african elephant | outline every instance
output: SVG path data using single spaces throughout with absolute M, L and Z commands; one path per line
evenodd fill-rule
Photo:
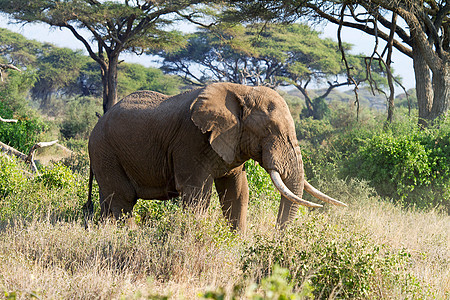
M 344 204 L 318 191 L 305 181 L 302 158 L 295 131 L 294 123 L 285 100 L 275 91 L 266 87 L 252 87 L 229 83 L 215 83 L 208 86 L 171 97 L 156 92 L 139 91 L 127 96 L 102 116 L 90 135 L 89 152 L 91 168 L 90 186 L 92 183 L 92 172 L 99 184 L 101 212 L 102 216 L 114 215 L 117 219 L 124 213 L 130 213 L 138 198 L 166 200 L 181 195 L 183 206 L 208 207 L 213 181 L 216 186 L 224 216 L 229 220 L 233 228 L 245 230 L 249 194 L 244 162 L 251 158 L 258 162 L 270 175 L 281 196 L 277 222 L 282 228 L 295 217 L 299 204 L 311 207 L 322 206 L 301 199 L 303 188 L 317 198 L 339 206 Z

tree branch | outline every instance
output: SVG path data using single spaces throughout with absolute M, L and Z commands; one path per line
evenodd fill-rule
M 330 15 L 324 12 L 320 8 L 310 3 L 305 4 L 310 8 L 321 17 L 322 17 L 334 24 L 338 25 L 341 24 L 341 20 L 337 19 Z M 342 19 L 342 26 L 348 27 L 352 28 L 357 29 L 371 35 L 375 35 L 374 29 L 366 26 L 365 24 L 361 24 L 344 21 Z M 394 38 L 394 42 L 393 46 L 398 50 L 404 54 L 412 58 L 412 50 L 406 47 L 401 43 Z M 386 33 L 382 32 L 378 32 L 378 36 L 384 40 L 388 42 L 389 37 Z M 403 41 L 406 43 L 409 45 L 409 41 Z
M 2 122 L 11 123 L 15 123 L 19 121 L 16 119 L 5 119 L 1 117 L 0 116 L 0 121 Z
M 76 38 L 82 42 L 87 50 L 91 58 L 95 60 L 100 65 L 102 69 L 107 70 L 107 66 L 104 60 L 99 55 L 95 54 L 87 40 L 82 36 L 78 33 L 74 27 L 67 23 L 64 24 L 56 25 L 57 26 L 68 28 L 73 34 Z
M 37 149 L 40 148 L 51 146 L 57 143 L 59 141 L 57 140 L 49 142 L 41 142 L 37 143 L 30 148 L 29 153 L 28 155 L 25 154 L 8 145 L 1 142 L 0 143 L 0 150 L 10 156 L 13 155 L 27 163 L 29 163 L 31 167 L 33 173 L 39 175 L 39 173 L 34 160 L 34 156 Z
M 0 79 L 3 83 L 3 75 L 2 71 L 8 69 L 16 70 L 17 71 L 21 72 L 21 70 L 13 65 L 11 64 L 0 64 Z

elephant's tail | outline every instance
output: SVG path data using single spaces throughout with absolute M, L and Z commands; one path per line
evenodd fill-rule
M 88 226 L 88 220 L 92 218 L 94 207 L 93 208 L 92 195 L 92 190 L 94 174 L 93 175 L 92 167 L 90 167 L 89 179 L 88 186 L 88 198 L 87 202 L 83 205 L 83 211 L 84 215 L 85 227 L 86 229 Z

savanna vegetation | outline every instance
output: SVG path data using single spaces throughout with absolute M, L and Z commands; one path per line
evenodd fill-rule
M 134 222 L 99 222 L 97 201 L 94 219 L 85 230 L 82 208 L 87 199 L 88 159 L 86 151 L 87 138 L 97 119 L 95 112 L 102 112 L 104 103 L 103 84 L 99 65 L 80 52 L 27 40 L 21 36 L 1 29 L 0 62 L 14 61 L 22 71 L 6 70 L 0 85 L 0 117 L 18 119 L 17 123 L 0 123 L 0 141 L 24 152 L 36 142 L 58 138 L 72 152 L 62 158 L 58 149 L 47 147 L 38 154 L 39 175 L 29 173 L 27 164 L 5 155 L 0 156 L 0 290 L 6 299 L 44 298 L 69 299 L 324 299 L 344 298 L 353 299 L 446 299 L 450 296 L 450 123 L 444 118 L 434 126 L 418 127 L 418 111 L 413 106 L 409 112 L 403 98 L 395 99 L 399 107 L 391 123 L 385 123 L 386 111 L 369 108 L 373 100 L 360 99 L 361 109 L 357 116 L 352 100 L 334 91 L 321 98 L 325 91 L 309 91 L 311 99 L 320 99 L 320 118 L 307 117 L 307 100 L 291 90 L 279 90 L 290 106 L 302 150 L 307 178 L 324 192 L 348 204 L 348 208 L 303 209 L 292 224 L 283 232 L 275 228 L 279 197 L 265 171 L 253 161 L 246 162 L 251 197 L 246 234 L 232 232 L 223 218 L 216 194 L 208 211 L 201 215 L 182 209 L 177 201 L 139 201 L 134 210 Z M 186 87 L 180 79 L 159 70 L 121 62 L 117 69 L 117 89 L 119 97 L 138 89 L 149 89 L 173 95 Z M 313 70 L 325 80 L 346 71 L 325 60 L 322 65 L 296 64 L 301 88 L 314 77 Z M 315 61 L 312 49 L 331 52 L 337 45 L 328 40 L 322 44 L 316 32 L 310 31 L 313 40 L 318 44 L 304 50 L 311 55 L 305 62 Z M 200 50 L 216 48 L 236 58 L 237 47 L 225 48 L 211 37 Z M 276 59 L 267 43 L 264 47 L 252 49 L 263 58 Z M 280 82 L 296 82 L 284 74 L 277 75 Z M 248 50 L 248 40 L 236 39 L 237 44 Z M 255 70 L 263 70 L 254 59 L 243 64 L 255 63 Z M 237 26 L 232 34 L 241 34 L 245 28 Z M 278 58 L 286 67 L 290 56 Z M 185 47 L 199 36 L 190 35 Z M 308 30 L 294 25 L 291 30 Z M 281 33 L 275 29 L 270 33 L 275 36 Z M 94 7 L 98 1 L 90 1 Z

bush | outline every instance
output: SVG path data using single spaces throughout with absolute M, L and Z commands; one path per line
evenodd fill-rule
M 391 131 L 376 133 L 372 136 L 365 139 L 356 151 L 349 156 L 348 163 L 343 166 L 344 175 L 354 176 L 368 180 L 374 185 L 380 195 L 387 196 L 419 207 L 444 206 L 450 211 L 450 199 L 448 191 L 450 184 L 450 130 L 445 127 L 427 129 L 412 129 L 407 132 L 397 131 Z
M 278 192 L 273 185 L 269 174 L 256 162 L 252 160 L 248 160 L 245 164 L 245 169 L 247 174 L 247 178 L 249 187 L 250 198 L 255 200 L 261 198 L 262 196 L 266 196 L 266 198 L 276 199 L 279 198 Z
M 23 172 L 20 168 L 18 164 L 15 159 L 5 156 L 0 156 L 0 198 L 13 194 L 17 193 L 23 190 L 27 179 Z
M 97 116 L 95 114 L 96 111 L 102 111 L 100 103 L 97 100 L 86 97 L 78 99 L 73 99 L 67 102 L 65 115 L 61 123 L 60 127 L 60 131 L 64 138 L 68 139 L 73 138 L 80 138 L 84 139 L 88 138 L 91 131 L 93 127 L 94 127 L 98 120 Z
M 55 188 L 64 189 L 72 187 L 76 185 L 76 177 L 69 168 L 59 163 L 57 163 L 50 167 L 44 167 L 41 173 L 42 173 L 36 180 L 43 183 L 47 188 Z
M 385 288 L 393 283 L 402 285 L 405 290 L 416 284 L 417 280 L 413 276 L 404 279 L 401 271 L 409 262 L 409 255 L 403 251 L 396 252 L 374 242 L 364 230 L 356 232 L 349 228 L 344 224 L 330 224 L 328 218 L 323 215 L 315 215 L 306 219 L 300 226 L 291 228 L 282 235 L 266 236 L 255 234 L 255 242 L 244 250 L 242 257 L 242 270 L 247 277 L 258 281 L 269 275 L 273 267 L 277 265 L 290 270 L 289 280 L 293 285 L 294 291 L 302 290 L 306 284 L 313 293 L 315 298 L 321 299 L 334 298 L 364 299 L 381 297 L 379 293 L 381 285 Z M 408 293 L 413 294 L 417 291 L 411 289 Z
M 29 86 L 33 84 L 34 80 L 34 75 L 30 72 L 24 72 L 20 73 L 13 73 L 9 74 L 7 83 L 0 84 L 0 99 L 3 99 L 0 103 L 0 116 L 4 118 L 14 119 L 18 119 L 18 123 L 8 123 L 0 122 L 0 141 L 9 145 L 20 151 L 24 152 L 28 151 L 30 147 L 38 141 L 41 134 L 48 130 L 48 126 L 36 112 L 28 106 L 27 100 L 25 98 L 25 94 L 28 90 Z
M 407 110 L 401 109 L 397 112 L 396 120 L 388 126 L 380 126 L 385 116 L 374 111 L 370 117 L 363 111 L 358 121 L 351 121 L 347 109 L 338 104 L 332 111 L 328 119 L 320 120 L 305 119 L 296 123 L 296 128 L 300 141 L 303 156 L 305 172 L 309 179 L 320 177 L 327 180 L 336 175 L 340 178 L 357 178 L 367 180 L 381 196 L 389 198 L 407 205 L 421 208 L 440 207 L 450 212 L 450 119 L 439 123 L 436 127 L 421 129 L 417 126 L 417 118 L 409 117 Z

